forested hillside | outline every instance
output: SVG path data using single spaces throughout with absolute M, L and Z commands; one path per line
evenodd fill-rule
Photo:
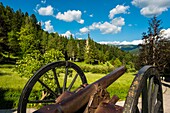
M 38 67 L 50 62 L 57 60 L 61 60 L 82 61 L 88 64 L 96 64 L 100 63 L 104 64 L 106 61 L 110 61 L 115 67 L 119 66 L 121 64 L 133 64 L 134 57 L 132 60 L 132 54 L 125 52 L 121 50 L 117 47 L 108 45 L 103 45 L 99 44 L 92 40 L 89 33 L 86 40 L 80 40 L 75 38 L 71 35 L 70 37 L 66 37 L 59 34 L 57 32 L 49 33 L 45 31 L 41 28 L 41 23 L 39 22 L 34 14 L 30 14 L 22 12 L 20 9 L 16 11 L 15 11 L 11 8 L 8 6 L 5 7 L 1 2 L 0 4 L 0 58 L 1 62 L 4 61 L 5 57 L 8 57 L 8 60 L 11 56 L 18 59 L 16 63 L 19 66 L 24 64 L 25 65 L 29 65 L 28 62 L 29 60 L 32 64 L 31 65 L 35 64 L 36 66 L 34 67 Z M 30 66 L 33 67 L 35 66 Z

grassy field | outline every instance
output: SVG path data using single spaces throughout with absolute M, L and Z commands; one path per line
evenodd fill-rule
M 7 88 L 16 89 L 22 89 L 27 81 L 29 79 L 23 78 L 21 78 L 17 73 L 13 71 L 14 67 L 14 65 L 0 65 L 0 82 L 1 80 L 0 84 L 0 88 L 9 89 Z
M 125 99 L 127 95 L 127 93 L 131 84 L 133 80 L 134 76 L 132 76 L 136 73 L 126 73 L 123 75 L 112 84 L 107 88 L 107 90 L 110 94 L 111 96 L 116 95 L 121 99 L 119 100 L 125 100 Z M 106 75 L 107 74 L 99 74 L 85 73 L 87 78 L 88 83 L 91 83 Z
M 13 73 L 14 65 L 0 65 L 0 109 L 9 108 L 17 107 L 18 100 L 22 90 L 24 86 L 28 80 L 27 78 L 21 77 L 15 72 L 14 71 Z M 116 94 L 120 99 L 121 100 L 125 100 L 128 90 L 132 81 L 134 77 L 133 74 L 135 73 L 126 73 L 122 76 L 115 82 L 110 86 L 109 85 L 108 89 L 107 89 L 111 96 Z M 89 84 L 93 82 L 106 75 L 107 74 L 96 74 L 88 72 L 89 73 L 85 73 L 87 80 Z

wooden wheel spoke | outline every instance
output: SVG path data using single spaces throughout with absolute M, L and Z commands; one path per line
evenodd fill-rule
M 56 101 L 54 100 L 28 100 L 28 103 L 54 103 Z
M 153 88 L 153 83 L 154 77 L 152 77 L 149 79 L 148 90 L 148 113 L 151 113 L 152 102 L 152 98 Z
M 55 82 L 57 86 L 57 90 L 59 94 L 63 93 L 61 92 L 61 88 L 59 83 L 58 78 L 56 74 L 56 70 L 54 68 L 52 69 L 54 76 Z
M 78 73 L 77 73 L 70 84 L 67 90 L 70 91 L 77 78 L 78 77 Z
M 136 106 L 135 113 L 140 113 L 138 106 Z
M 158 84 L 155 84 L 154 91 L 152 96 L 152 100 L 151 113 L 154 113 L 154 110 L 156 106 L 156 104 L 155 106 L 157 98 L 159 86 Z
M 65 91 L 67 83 L 68 71 L 68 67 L 66 67 L 66 69 L 64 70 L 66 70 L 64 78 L 63 87 L 63 93 Z
M 51 93 L 56 97 L 57 97 L 57 94 L 53 91 L 45 84 L 40 80 L 37 81 L 41 83 L 41 85 L 42 85 Z
M 147 86 L 147 81 L 144 81 L 144 86 L 142 92 L 142 113 L 147 113 L 148 111 L 148 98 L 147 89 L 148 91 Z
M 158 101 L 155 106 L 154 112 L 152 113 L 158 113 L 158 112 L 160 108 L 162 103 L 159 101 Z

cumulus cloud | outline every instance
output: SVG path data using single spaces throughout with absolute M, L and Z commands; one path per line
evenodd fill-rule
M 84 34 L 89 32 L 89 29 L 86 27 L 84 27 L 79 30 L 79 31 Z
M 54 32 L 53 24 L 52 26 L 51 24 L 51 20 L 47 20 L 49 21 L 46 21 L 44 25 L 45 25 L 45 29 L 43 30 L 50 32 Z
M 68 11 L 63 13 L 63 15 L 60 11 L 56 16 L 56 18 L 60 20 L 62 20 L 68 22 L 76 21 L 81 24 L 85 23 L 84 22 L 83 18 L 82 20 L 81 18 L 82 12 L 78 10 L 77 11 L 75 10 L 68 10 Z
M 94 30 L 99 29 L 102 33 L 103 34 L 115 34 L 120 32 L 123 25 L 125 25 L 124 18 L 120 17 L 116 18 L 114 18 L 111 22 L 107 22 L 107 21 L 103 23 L 99 22 L 97 23 L 95 22 L 90 26 L 89 27 L 90 30 Z
M 120 17 L 116 18 L 114 18 L 111 22 L 112 24 L 117 26 L 121 26 L 125 25 L 125 23 L 124 18 Z
M 53 7 L 50 5 L 46 7 L 42 7 L 38 9 L 38 13 L 41 15 L 46 16 L 53 15 Z
M 60 35 L 67 37 L 70 37 L 71 34 L 74 38 L 74 34 L 73 34 L 69 31 L 67 31 L 63 34 Z
M 170 9 L 170 1 L 168 0 L 133 0 L 132 3 L 134 6 L 141 8 L 140 13 L 145 16 L 148 17 L 153 17 L 154 15 L 158 15 L 163 14 L 161 13 L 168 10 L 169 7 Z
M 106 41 L 108 42 L 104 41 L 99 42 L 97 43 L 103 44 L 107 44 L 120 45 L 137 45 L 142 43 L 142 40 L 135 40 L 131 41 L 125 41 L 119 42 L 121 41 L 116 41 L 110 42 L 112 41 Z
M 109 16 L 110 19 L 114 19 L 112 18 L 117 14 L 123 14 L 121 13 L 125 14 L 130 13 L 126 11 L 131 7 L 122 5 L 118 5 L 110 11 Z
M 163 29 L 159 32 L 161 32 L 161 36 L 166 37 L 164 38 L 169 38 L 170 40 L 170 28 L 166 29 Z

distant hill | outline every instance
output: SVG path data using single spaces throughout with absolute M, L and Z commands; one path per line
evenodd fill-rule
M 139 51 L 138 45 L 114 45 L 116 46 L 121 49 L 121 50 L 126 51 L 133 53 L 136 53 L 136 55 Z

